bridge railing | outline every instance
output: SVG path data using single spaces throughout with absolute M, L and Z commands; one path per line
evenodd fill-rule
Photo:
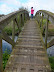
M 44 10 L 41 10 L 37 11 L 35 16 L 38 23 L 41 28 L 41 30 L 42 34 L 45 29 L 45 43 L 44 43 L 46 48 L 48 48 L 54 45 L 54 39 L 53 39 L 48 43 L 47 44 L 48 33 L 48 29 L 49 21 L 53 23 L 51 24 L 54 24 L 54 13 L 49 12 L 49 11 Z M 43 26 L 43 20 L 46 19 L 47 19 L 46 22 L 45 26 Z
M 20 11 L 16 11 L 4 16 L 0 17 L 0 72 L 3 72 L 3 68 L 2 59 L 2 53 L 3 55 L 2 50 L 2 39 L 3 39 L 9 43 L 13 46 L 15 45 L 14 39 L 15 33 L 15 24 L 16 24 L 19 31 L 17 32 L 20 32 L 20 27 L 23 26 L 25 21 L 29 19 L 29 15 L 28 11 L 24 10 L 18 10 Z M 12 40 L 6 33 L 6 31 L 5 33 L 3 29 L 12 21 L 13 21 L 13 25 L 12 36 Z M 18 15 L 20 16 L 19 19 L 19 23 L 18 20 Z

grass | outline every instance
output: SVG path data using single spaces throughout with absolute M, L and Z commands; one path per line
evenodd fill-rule
M 54 57 L 49 57 L 49 61 L 51 66 L 52 72 L 54 72 Z

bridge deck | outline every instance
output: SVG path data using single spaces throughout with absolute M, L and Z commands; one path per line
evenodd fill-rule
M 29 20 L 29 22 L 28 20 L 26 24 L 25 24 L 23 29 L 19 36 L 15 46 L 8 61 L 5 71 L 6 72 L 50 72 L 51 68 L 50 70 L 50 67 L 47 55 L 46 50 L 44 47 L 44 46 L 41 39 L 41 33 L 37 23 L 36 24 L 35 20 Z

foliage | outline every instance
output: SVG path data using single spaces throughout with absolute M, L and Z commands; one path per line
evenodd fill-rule
M 50 29 L 47 31 L 51 32 L 54 32 L 54 29 Z
M 19 10 L 24 10 L 25 8 L 24 7 L 20 7 Z
M 12 35 L 13 25 L 13 21 L 12 21 L 3 29 L 5 33 L 6 32 L 8 35 Z M 20 32 L 22 28 L 22 24 L 21 24 L 19 30 L 16 23 L 15 25 L 15 33 L 16 33 Z M 20 22 L 20 13 L 18 17 L 17 16 L 18 22 Z M 24 22 L 25 22 L 25 21 L 24 20 Z M 20 24 L 20 23 L 19 23 L 19 24 Z
M 40 19 L 40 28 L 43 35 L 45 35 L 45 31 L 46 27 L 47 19 L 44 18 L 43 21 L 43 25 L 42 23 L 42 19 Z M 51 21 L 49 21 L 48 28 L 48 34 L 50 35 L 54 35 L 53 32 L 54 34 L 54 28 L 51 28 L 50 30 L 50 25 L 52 25 Z
M 28 10 L 26 11 L 31 12 L 27 9 L 29 8 L 24 8 L 23 6 L 18 9 L 20 10 Z
M 3 55 L 3 69 L 4 71 L 5 67 L 10 55 L 8 51 L 7 53 L 7 49 Z
M 13 34 L 12 33 L 12 28 L 5 27 L 4 31 L 9 35 Z
M 8 35 L 12 35 L 12 28 L 13 30 L 12 26 L 9 25 L 5 27 L 4 30 Z M 18 30 L 17 25 L 15 28 L 15 32 L 19 31 Z M 11 23 L 11 25 L 12 25 L 12 24 Z
M 54 72 L 54 57 L 49 57 L 49 61 L 51 66 L 52 72 Z

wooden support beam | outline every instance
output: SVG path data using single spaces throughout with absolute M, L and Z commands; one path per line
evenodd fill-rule
M 15 43 L 3 30 L 2 32 L 2 38 L 13 46 L 15 45 Z
M 21 27 L 21 16 L 19 14 L 19 30 Z
M 48 43 L 47 44 L 47 48 L 48 48 L 54 45 L 54 39 L 53 39 Z
M 39 25 L 41 28 L 40 17 L 41 16 L 38 16 L 39 20 Z
M 0 31 L 0 72 L 3 72 L 3 62 L 2 59 L 3 61 L 2 57 L 2 53 L 3 55 L 2 50 L 2 38 L 1 29 Z
M 15 34 L 15 19 L 13 20 L 13 24 L 12 35 L 12 39 L 14 42 Z
M 43 12 L 42 14 L 42 19 L 41 30 L 41 31 L 43 35 Z
M 48 27 L 49 19 L 49 15 L 47 18 L 46 28 L 45 33 L 45 46 L 47 49 L 47 43 L 48 31 Z
M 24 14 L 22 14 L 22 24 L 24 27 Z
M 24 21 L 26 21 L 26 12 L 24 12 Z
M 43 13 L 42 15 L 42 25 L 41 26 L 43 30 Z
M 21 28 L 22 26 L 22 14 L 20 15 L 21 23 Z
M 29 16 L 29 14 L 27 14 L 28 20 L 30 19 Z
M 17 17 L 15 19 L 16 25 L 17 23 L 18 33 L 20 33 L 19 29 L 20 29 L 19 23 Z
M 28 19 L 27 14 L 25 14 L 26 22 L 27 20 Z
M 23 19 L 23 14 L 21 14 L 21 26 L 25 25 L 24 24 Z

